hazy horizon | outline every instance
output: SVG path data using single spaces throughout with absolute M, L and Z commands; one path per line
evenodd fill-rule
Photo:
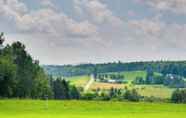
M 144 61 L 169 60 L 186 60 L 186 48 L 185 44 L 186 40 L 186 1 L 180 0 L 119 0 L 115 1 L 111 0 L 0 0 L 0 32 L 5 32 L 6 40 L 6 44 L 16 41 L 20 41 L 26 45 L 28 51 L 35 59 L 39 60 L 41 64 L 50 65 L 78 64 L 83 63 L 101 63 L 119 61 L 125 62 Z

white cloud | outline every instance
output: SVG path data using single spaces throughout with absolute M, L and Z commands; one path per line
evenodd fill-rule
M 16 31 L 14 33 L 16 33 L 9 38 L 18 39 L 22 38 L 24 43 L 27 45 L 28 49 L 36 58 L 41 60 L 44 63 L 53 63 L 57 64 L 64 63 L 74 63 L 92 61 L 109 61 L 122 59 L 124 60 L 137 58 L 138 59 L 151 59 L 163 57 L 175 57 L 175 51 L 185 50 L 186 25 L 172 24 L 168 24 L 161 20 L 159 16 L 151 19 L 147 18 L 142 19 L 124 20 L 116 16 L 111 9 L 109 9 L 106 3 L 99 0 L 74 0 L 74 6 L 76 11 L 75 15 L 79 16 L 80 20 L 78 21 L 70 17 L 63 11 L 56 8 L 56 6 L 52 0 L 40 0 L 39 3 L 42 8 L 34 9 L 29 9 L 26 4 L 19 0 L 6 0 L 6 2 L 0 1 L 0 18 L 7 19 L 15 24 Z M 161 10 L 169 10 L 173 11 L 172 6 L 174 0 L 170 0 L 170 4 L 167 0 L 163 2 L 159 0 L 139 0 L 144 1 L 149 5 Z M 173 12 L 184 13 L 183 7 L 178 8 L 174 8 L 178 10 Z M 132 15 L 136 15 L 132 12 L 127 12 Z M 180 4 L 179 2 L 174 4 Z
M 8 18 L 8 17 L 12 18 L 10 20 L 14 21 L 16 25 L 17 29 L 18 32 L 31 33 L 31 35 L 36 34 L 49 36 L 55 38 L 64 38 L 73 36 L 84 37 L 89 37 L 94 36 L 97 34 L 96 30 L 96 26 L 95 26 L 91 24 L 87 21 L 78 22 L 72 19 L 65 14 L 61 11 L 57 11 L 54 7 L 54 5 L 51 0 L 42 0 L 39 2 L 45 6 L 37 10 L 34 10 L 30 11 L 25 4 L 18 0 L 7 0 L 3 2 L 1 0 L 0 5 L 0 13 L 4 14 L 4 17 Z
M 18 18 L 19 17 L 24 15 L 27 11 L 28 10 L 26 6 L 24 6 L 26 5 L 22 3 L 17 0 L 1 0 L 0 3 L 0 14 L 2 15 L 1 17 L 3 16 L 7 18 L 14 19 Z
M 114 43 L 118 43 L 118 37 L 124 36 L 123 35 L 123 28 L 126 24 L 123 20 L 113 14 L 113 12 L 108 8 L 107 4 L 104 3 L 99 0 L 74 0 L 74 8 L 75 8 L 77 13 L 84 19 L 86 19 L 91 23 L 97 26 L 97 30 L 99 33 L 98 38 L 101 39 L 98 43 L 102 44 L 105 47 L 110 48 Z M 119 40 L 121 40 L 120 38 Z
M 77 11 L 87 19 L 88 19 L 94 23 L 99 24 L 99 25 L 102 24 L 108 24 L 112 25 L 117 26 L 122 24 L 122 20 L 119 18 L 113 15 L 113 13 L 108 9 L 106 4 L 103 3 L 98 0 L 74 0 L 74 6 Z
M 186 0 L 142 0 L 142 1 L 151 6 L 161 11 L 170 11 L 175 13 L 186 14 Z
M 136 37 L 136 43 L 137 41 L 137 40 L 141 40 L 142 44 L 143 43 L 147 45 L 144 47 L 149 47 L 149 49 L 151 49 L 155 51 L 162 51 L 169 50 L 171 53 L 171 50 L 184 50 L 186 49 L 184 43 L 186 41 L 185 36 L 186 38 L 186 24 L 182 25 L 178 24 L 166 24 L 166 23 L 159 20 L 149 19 L 144 19 L 142 20 L 134 20 L 129 22 L 130 27 L 132 27 L 132 28 L 135 33 L 136 34 L 132 35 Z
M 70 36 L 70 34 L 80 36 L 86 36 L 88 37 L 94 35 L 92 34 L 96 34 L 96 27 L 88 22 L 89 21 L 77 22 L 70 18 L 68 16 L 61 12 L 59 13 L 52 9 L 44 8 L 46 9 L 41 9 L 37 11 L 35 11 L 25 15 L 18 19 L 16 19 L 17 26 L 21 31 L 26 32 L 24 31 L 31 33 L 47 34 L 58 37 Z

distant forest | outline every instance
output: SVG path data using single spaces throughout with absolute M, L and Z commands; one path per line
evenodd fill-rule
M 57 76 L 73 76 L 84 75 L 88 75 L 94 73 L 102 73 L 115 72 L 132 71 L 149 70 L 149 69 L 155 72 L 158 72 L 164 74 L 172 74 L 179 75 L 185 77 L 186 77 L 186 61 L 151 61 L 147 62 L 132 62 L 128 63 L 118 62 L 109 63 L 99 64 L 83 64 L 72 66 L 74 65 L 65 65 L 61 66 L 57 65 L 45 65 L 43 66 L 45 71 L 50 75 Z

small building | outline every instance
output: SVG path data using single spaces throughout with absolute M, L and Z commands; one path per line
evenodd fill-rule
M 112 79 L 110 79 L 109 78 L 108 83 L 117 83 L 117 81 Z
M 109 83 L 113 83 L 117 84 L 126 83 L 126 81 L 122 79 L 110 79 L 106 81 Z

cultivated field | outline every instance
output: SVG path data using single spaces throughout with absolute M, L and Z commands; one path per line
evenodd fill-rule
M 178 104 L 167 104 L 155 103 L 157 104 L 151 103 L 141 103 L 119 102 L 107 102 L 89 101 L 91 102 L 85 101 L 49 101 L 48 106 L 48 110 L 46 107 L 45 101 L 40 101 L 20 100 L 22 101 L 16 100 L 1 100 L 0 103 L 0 117 L 3 118 L 186 118 L 186 105 Z

